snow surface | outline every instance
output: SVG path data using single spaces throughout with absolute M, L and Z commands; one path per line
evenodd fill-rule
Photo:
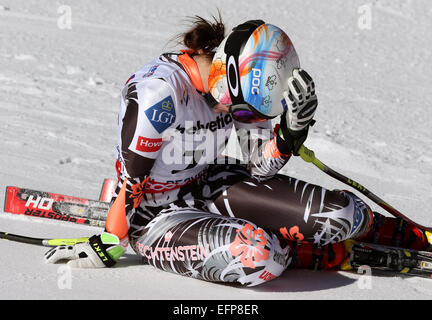
M 216 5 L 208 1 L 128 0 L 73 0 L 0 0 L 0 190 L 12 185 L 96 199 L 104 178 L 113 178 L 116 140 L 116 118 L 122 86 L 132 73 L 161 52 L 177 47 L 170 39 L 188 27 L 185 17 L 197 14 L 207 17 L 216 13 Z M 358 181 L 400 210 L 422 224 L 432 225 L 432 148 L 432 106 L 431 99 L 432 57 L 432 3 L 426 0 L 351 0 L 275 0 L 269 1 L 245 0 L 233 1 L 219 0 L 217 4 L 229 28 L 248 19 L 261 18 L 283 28 L 291 37 L 300 55 L 302 66 L 315 78 L 320 105 L 316 115 L 317 122 L 307 143 L 323 162 Z M 163 272 L 142 264 L 130 250 L 114 269 L 73 270 L 71 286 L 65 289 L 62 280 L 66 271 L 59 265 L 46 265 L 43 261 L 44 248 L 0 240 L 0 299 L 323 299 L 431 299 L 432 281 L 417 278 L 405 279 L 373 275 L 372 288 L 364 289 L 364 277 L 355 273 L 337 272 L 287 271 L 281 278 L 251 289 L 209 283 Z M 37 237 L 66 237 L 89 236 L 101 230 L 0 213 L 0 230 Z M 283 173 L 331 188 L 347 188 L 296 157 L 286 167 Z M 71 6 L 72 29 L 63 29 L 64 5 Z M 361 29 L 361 19 L 370 8 L 372 29 Z M 1 191 L 0 203 L 5 199 Z

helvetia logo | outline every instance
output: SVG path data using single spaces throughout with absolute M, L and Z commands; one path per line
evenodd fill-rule
M 199 119 L 196 123 L 191 121 L 187 121 L 184 126 L 178 125 L 175 129 L 182 134 L 195 134 L 201 132 L 199 131 L 205 132 L 209 130 L 212 132 L 222 129 L 229 125 L 233 120 L 231 114 L 219 114 L 215 120 L 208 122 L 202 123 Z

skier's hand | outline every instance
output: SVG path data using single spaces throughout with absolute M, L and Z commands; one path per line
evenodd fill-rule
M 58 246 L 51 249 L 45 253 L 45 259 L 46 263 L 56 263 L 62 260 L 68 260 L 67 264 L 72 267 L 79 268 L 93 268 L 112 267 L 125 251 L 125 250 L 120 244 L 118 237 L 109 233 L 105 232 L 100 235 L 96 235 L 90 238 L 88 243 L 81 243 L 71 246 Z
M 282 154 L 293 154 L 298 156 L 298 151 L 307 138 L 309 126 L 313 124 L 313 119 L 318 103 L 315 93 L 315 86 L 314 82 L 308 73 L 301 69 L 294 69 L 293 76 L 288 79 L 288 90 L 284 92 L 284 99 L 283 101 L 286 105 L 286 110 L 281 117 L 280 129 L 277 136 L 277 147 Z
M 315 85 L 313 80 L 307 72 L 301 69 L 294 69 L 293 76 L 288 79 L 288 90 L 283 93 L 287 109 L 285 115 L 286 124 L 288 129 L 292 131 L 301 131 L 308 127 L 311 123 L 318 105 L 318 101 L 315 92 Z

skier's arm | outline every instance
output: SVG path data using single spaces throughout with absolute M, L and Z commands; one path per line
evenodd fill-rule
M 105 230 L 102 234 L 91 237 L 89 243 L 81 243 L 74 246 L 60 246 L 52 249 L 44 255 L 47 263 L 55 263 L 60 260 L 71 260 L 67 263 L 73 267 L 87 268 L 112 267 L 125 251 L 128 241 L 129 220 L 135 212 L 144 196 L 145 184 L 162 145 L 162 133 L 171 125 L 175 118 L 174 96 L 170 87 L 163 80 L 153 79 L 140 84 L 132 83 L 127 86 L 123 92 L 124 113 L 119 116 L 121 146 L 119 150 L 119 161 L 121 165 L 119 172 L 119 184 L 109 210 L 105 226 Z
M 132 82 L 124 89 L 124 101 L 126 105 L 126 111 L 120 120 L 121 132 L 121 148 L 119 178 L 120 182 L 107 217 L 105 228 L 107 232 L 114 234 L 121 239 L 127 239 L 130 219 L 135 212 L 144 197 L 145 185 L 156 158 L 160 151 L 163 141 L 163 132 L 174 122 L 176 114 L 174 103 L 175 99 L 171 88 L 163 79 L 153 79 L 137 84 Z
M 276 143 L 276 138 L 273 133 L 271 121 L 268 121 L 263 123 L 251 125 L 247 125 L 236 123 L 238 140 L 242 151 L 243 158 L 248 164 L 250 175 L 259 181 L 263 181 L 272 178 L 288 161 L 291 155 L 292 154 L 282 154 L 278 149 Z
M 249 150 L 249 154 L 243 151 L 243 157 L 248 157 L 250 174 L 259 181 L 267 180 L 274 176 L 288 161 L 292 154 L 297 155 L 300 147 L 307 138 L 309 126 L 311 125 L 318 104 L 315 92 L 315 86 L 313 80 L 304 70 L 296 69 L 288 80 L 288 89 L 284 94 L 285 112 L 281 116 L 281 122 L 272 133 L 270 121 L 257 125 L 235 124 L 242 129 L 237 131 L 242 151 Z

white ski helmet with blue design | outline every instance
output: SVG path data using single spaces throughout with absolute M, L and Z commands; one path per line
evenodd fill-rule
M 225 38 L 216 51 L 210 70 L 209 79 L 209 89 L 212 96 L 220 103 L 226 105 L 246 105 L 257 115 L 267 120 L 284 113 L 283 92 L 287 90 L 287 81 L 295 68 L 300 68 L 299 58 L 289 37 L 283 30 L 273 25 L 265 23 L 261 20 L 250 20 L 238 26 Z

